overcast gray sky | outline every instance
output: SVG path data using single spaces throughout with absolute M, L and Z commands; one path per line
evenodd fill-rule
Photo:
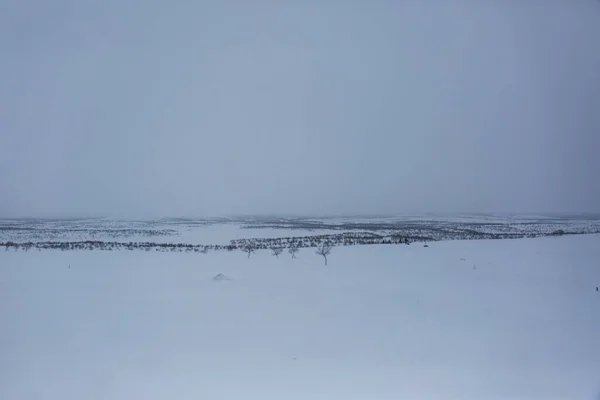
M 239 213 L 348 213 L 600 211 L 600 2 L 595 0 L 267 1 L 157 1 L 2 0 L 0 8 L 0 216 L 102 215 L 141 216 L 209 215 Z

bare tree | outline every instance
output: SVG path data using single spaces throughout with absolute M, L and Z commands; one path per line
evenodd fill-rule
M 277 247 L 273 247 L 275 248 L 271 248 L 272 252 L 272 255 L 278 258 L 279 255 L 283 252 L 283 248 Z
M 288 251 L 291 255 L 293 260 L 294 258 L 295 260 L 297 254 L 299 250 L 299 248 L 295 246 L 293 246 L 289 248 Z
M 202 247 L 199 251 L 200 253 L 207 254 L 208 252 L 208 248 L 209 247 L 206 246 Z
M 331 252 L 333 246 L 330 245 L 326 243 L 322 243 L 317 249 L 316 252 L 317 255 L 320 255 L 324 257 L 325 261 L 325 265 L 327 266 L 327 257 Z
M 248 255 L 248 259 L 250 258 L 251 254 L 255 253 L 255 248 L 251 245 L 249 244 L 242 248 L 242 251 L 246 252 Z

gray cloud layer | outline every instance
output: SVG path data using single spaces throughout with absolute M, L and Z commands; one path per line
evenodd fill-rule
M 0 6 L 0 172 L 0 215 L 205 215 L 235 213 L 371 213 L 441 211 L 600 211 L 600 3 L 594 0 L 341 2 L 305 1 L 206 2 L 109 0 L 105 2 L 4 0 Z

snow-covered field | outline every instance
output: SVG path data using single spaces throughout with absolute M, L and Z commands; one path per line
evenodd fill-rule
M 116 399 L 346 399 L 577 399 L 596 400 L 600 398 L 600 291 L 600 234 L 530 239 L 435 242 L 426 248 L 421 245 L 335 247 L 326 268 L 313 249 L 302 249 L 294 261 L 286 252 L 277 259 L 264 250 L 247 259 L 243 252 L 180 253 L 75 251 L 0 251 L 0 399 Z M 230 279 L 213 280 L 220 273 Z

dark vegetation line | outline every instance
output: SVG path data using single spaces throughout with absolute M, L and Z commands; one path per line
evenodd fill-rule
M 33 249 L 72 250 L 130 250 L 188 252 L 205 253 L 209 251 L 228 251 L 241 250 L 246 251 L 249 255 L 256 250 L 269 249 L 286 249 L 317 248 L 321 246 L 348 246 L 382 244 L 395 245 L 404 244 L 408 245 L 413 242 L 431 242 L 445 240 L 504 239 L 530 238 L 571 234 L 585 234 L 591 232 L 578 231 L 566 232 L 562 230 L 557 230 L 550 233 L 486 233 L 468 229 L 457 231 L 438 231 L 436 235 L 407 234 L 395 233 L 388 235 L 382 235 L 371 232 L 352 232 L 296 237 L 235 239 L 226 245 L 211 245 L 176 243 L 136 242 L 103 241 L 95 240 L 71 241 L 60 241 L 18 242 L 12 241 L 0 242 L 0 246 L 5 247 L 6 251 L 10 249 L 26 251 Z

